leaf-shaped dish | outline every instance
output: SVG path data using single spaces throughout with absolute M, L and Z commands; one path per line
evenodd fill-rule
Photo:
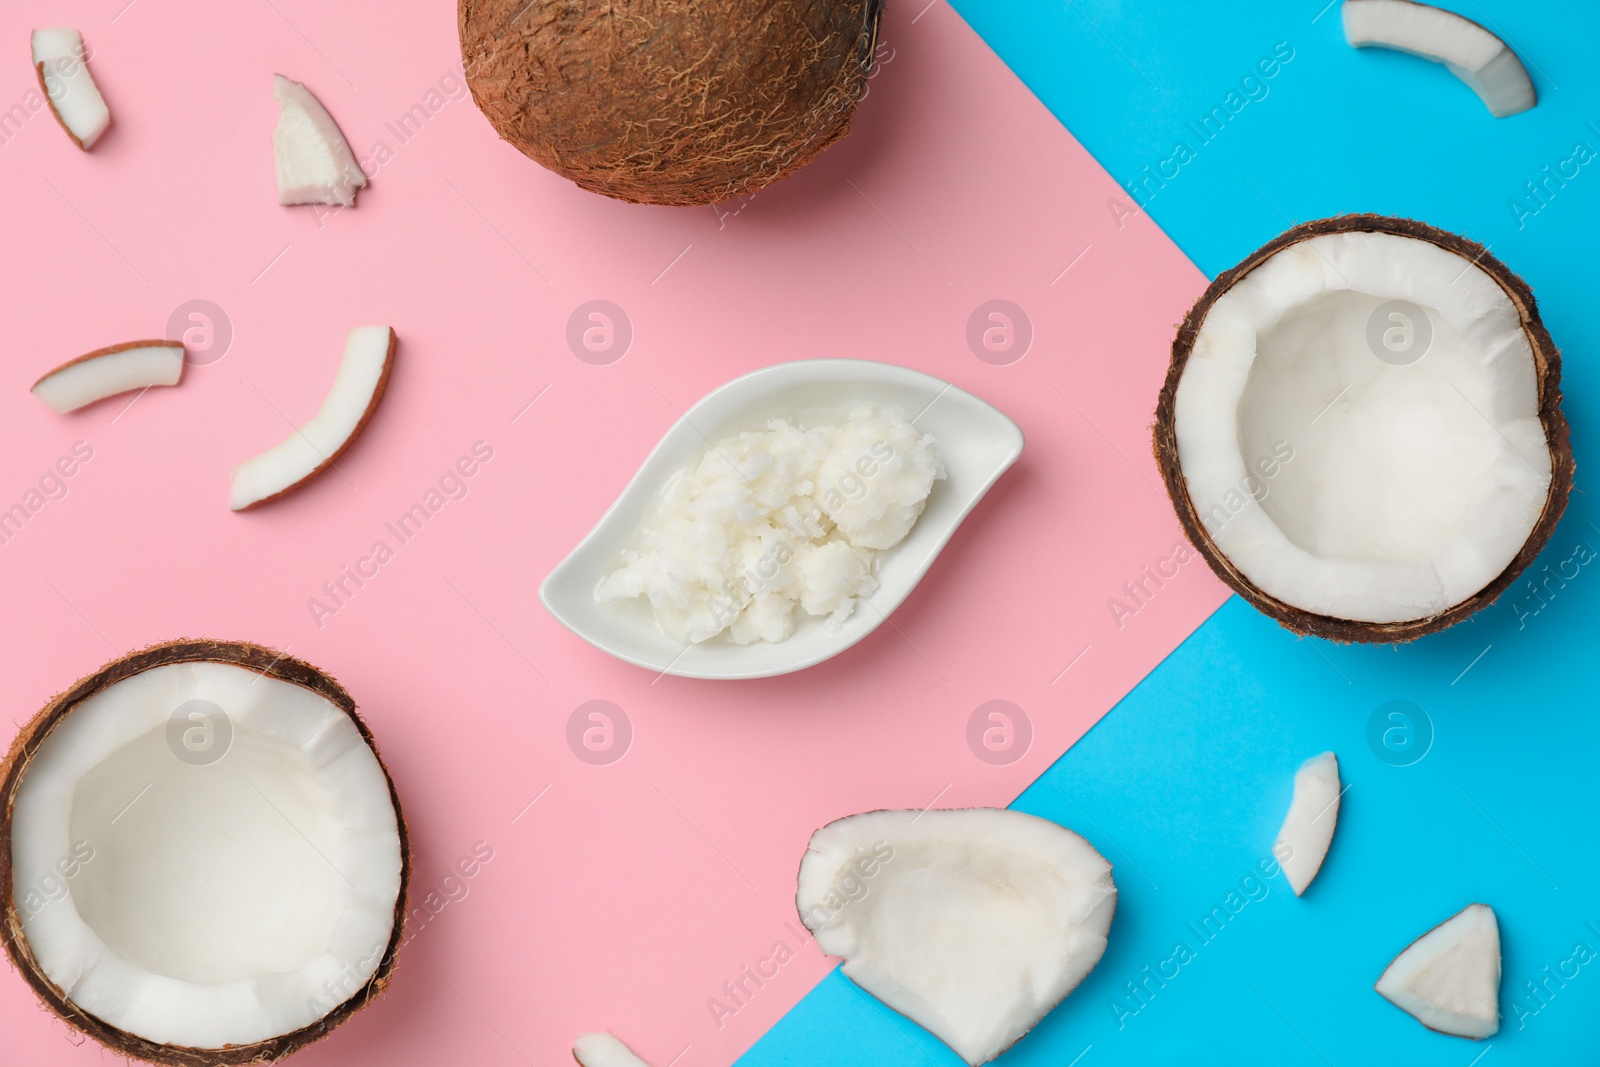
M 842 652 L 872 632 L 910 594 L 964 518 L 1021 453 L 1024 438 L 1018 426 L 993 406 L 938 378 L 890 364 L 848 359 L 799 361 L 771 366 L 726 383 L 698 401 L 663 437 L 619 497 L 586 538 L 546 577 L 539 590 L 542 603 L 561 624 L 600 650 L 651 671 L 693 678 L 733 680 L 774 676 L 807 668 Z M 696 461 L 720 438 L 782 416 L 805 425 L 837 420 L 851 405 L 898 408 L 920 429 L 933 435 L 948 478 L 935 484 L 924 512 L 902 543 L 880 554 L 877 577 L 881 586 L 840 625 L 823 618 L 801 617 L 792 636 L 781 642 L 738 645 L 723 635 L 690 647 L 673 640 L 657 628 L 647 603 L 603 604 L 594 596 L 601 579 L 620 564 L 624 550 L 635 543 L 667 480 Z

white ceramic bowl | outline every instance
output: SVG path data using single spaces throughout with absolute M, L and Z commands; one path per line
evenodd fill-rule
M 859 360 L 835 359 L 792 362 L 768 367 L 726 383 L 700 400 L 668 431 L 594 530 L 544 579 L 539 594 L 547 610 L 568 629 L 602 651 L 654 672 L 703 679 L 747 679 L 779 675 L 809 667 L 844 651 L 877 628 L 909 595 L 960 523 L 1021 452 L 1024 438 L 1018 426 L 994 407 L 938 378 L 893 365 Z M 594 595 L 601 578 L 619 565 L 624 549 L 635 543 L 663 484 L 675 473 L 698 461 L 714 441 L 781 416 L 807 424 L 838 420 L 855 403 L 898 408 L 921 429 L 933 435 L 948 478 L 935 484 L 924 512 L 904 541 L 879 557 L 879 589 L 842 624 L 800 614 L 794 634 L 784 642 L 737 645 L 724 635 L 688 648 L 666 636 L 654 623 L 647 602 L 601 604 Z

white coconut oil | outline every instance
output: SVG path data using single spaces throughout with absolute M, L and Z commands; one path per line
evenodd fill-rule
M 900 409 L 850 408 L 843 420 L 803 427 L 786 418 L 773 418 L 762 428 L 721 438 L 695 463 L 669 480 L 636 544 L 596 589 L 600 602 L 646 601 L 662 631 L 677 642 L 699 643 L 726 633 L 735 643 L 776 642 L 790 637 L 801 614 L 842 622 L 852 614 L 859 599 L 875 592 L 878 554 L 901 543 L 921 515 L 935 482 L 946 476 L 933 439 L 906 421 Z

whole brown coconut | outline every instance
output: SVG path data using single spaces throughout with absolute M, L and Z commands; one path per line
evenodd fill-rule
M 311 1025 L 258 1043 L 217 1049 L 198 1049 L 157 1043 L 110 1025 L 79 1007 L 44 972 L 26 936 L 14 884 L 13 817 L 23 779 L 45 740 L 82 702 L 117 683 L 154 668 L 173 664 L 208 662 L 232 664 L 309 689 L 345 713 L 377 758 L 377 748 L 350 695 L 335 679 L 309 664 L 266 647 L 243 642 L 181 639 L 151 646 L 115 660 L 53 698 L 21 729 L 0 767 L 0 927 L 0 938 L 12 963 L 50 1011 L 70 1026 L 124 1057 L 174 1067 L 239 1067 L 276 1062 L 323 1037 L 371 1003 L 390 983 L 404 926 L 406 894 L 411 866 L 406 826 L 392 780 L 380 757 L 377 762 L 387 780 L 399 834 L 401 868 L 393 928 L 375 971 L 367 981 Z
M 1174 339 L 1170 365 L 1159 399 L 1153 431 L 1154 452 L 1167 491 L 1185 534 L 1217 575 L 1241 597 L 1294 633 L 1344 642 L 1392 643 L 1409 641 L 1457 623 L 1494 602 L 1531 563 L 1550 540 L 1564 512 L 1573 486 L 1575 466 L 1568 424 L 1561 410 L 1560 353 L 1539 315 L 1530 286 L 1478 242 L 1415 220 L 1368 214 L 1356 214 L 1313 221 L 1293 227 L 1217 277 L 1187 314 Z M 1518 551 L 1505 568 L 1477 592 L 1439 612 L 1401 621 L 1370 622 L 1307 611 L 1262 591 L 1218 546 L 1202 518 L 1180 461 L 1177 427 L 1178 389 L 1207 318 L 1217 301 L 1273 256 L 1301 242 L 1324 235 L 1343 233 L 1387 234 L 1427 242 L 1460 258 L 1463 273 L 1473 265 L 1487 273 L 1509 298 L 1532 353 L 1538 413 L 1550 459 L 1550 479 L 1541 514 Z
M 866 88 L 883 0 L 474 0 L 459 0 L 458 18 L 463 64 L 475 101 L 501 135 L 528 156 L 586 189 L 636 203 L 703 206 L 755 191 L 800 167 L 848 130 L 850 117 Z

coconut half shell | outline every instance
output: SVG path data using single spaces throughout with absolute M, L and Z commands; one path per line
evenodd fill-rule
M 753 192 L 793 171 L 847 131 L 856 104 L 865 92 L 883 0 L 624 0 L 600 5 L 563 0 L 459 0 L 458 18 L 463 66 L 475 101 L 502 137 L 528 156 L 590 191 L 642 204 L 706 205 Z
M 218 1067 L 275 1062 L 324 1037 L 370 1003 L 389 985 L 403 931 L 406 893 L 411 867 L 406 826 L 393 784 L 350 694 L 333 678 L 312 665 L 266 647 L 243 642 L 180 639 L 152 646 L 115 660 L 53 698 L 21 729 L 0 767 L 0 936 L 9 958 L 48 1009 L 72 1027 L 119 1054 L 136 1060 L 179 1067 Z M 207 662 L 232 665 L 309 690 L 347 715 L 383 771 L 399 834 L 399 887 L 390 935 L 373 975 L 313 1024 L 255 1043 L 203 1049 L 156 1043 L 113 1026 L 80 1008 L 46 974 L 29 943 L 14 887 L 13 823 L 19 792 L 25 775 L 45 741 L 81 703 L 116 684 L 153 669 L 178 664 Z
M 1295 633 L 1345 642 L 1391 643 L 1408 641 L 1449 627 L 1494 602 L 1531 563 L 1549 541 L 1565 509 L 1573 485 L 1574 463 L 1568 424 L 1561 411 L 1560 354 L 1539 315 L 1533 293 L 1527 284 L 1478 242 L 1414 220 L 1369 214 L 1356 214 L 1308 222 L 1292 228 L 1216 278 L 1186 316 L 1174 340 L 1170 365 L 1159 399 L 1153 430 L 1155 457 L 1184 533 L 1218 576 L 1245 600 Z M 1503 567 L 1473 592 L 1439 609 L 1410 618 L 1369 621 L 1305 609 L 1264 591 L 1221 549 L 1202 518 L 1180 459 L 1177 411 L 1179 390 L 1208 316 L 1220 301 L 1273 257 L 1308 240 L 1336 234 L 1381 234 L 1426 242 L 1458 257 L 1463 274 L 1475 267 L 1494 281 L 1510 301 L 1532 354 L 1533 400 L 1549 454 L 1549 481 L 1542 508 L 1521 546 Z

